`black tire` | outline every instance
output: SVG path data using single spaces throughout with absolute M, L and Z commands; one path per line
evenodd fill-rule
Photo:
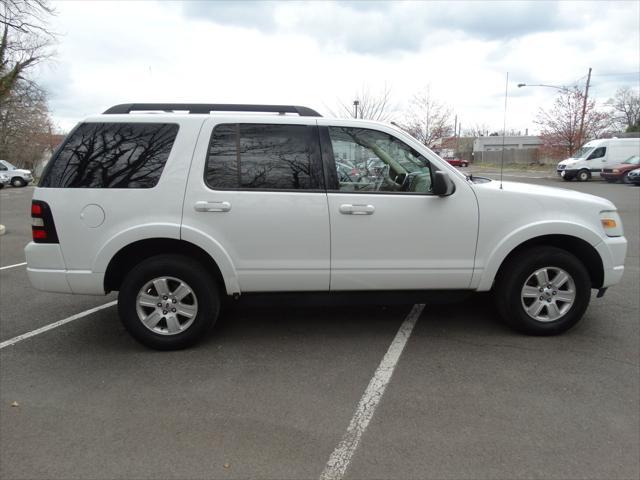
M 577 174 L 576 177 L 579 182 L 584 182 L 590 180 L 591 176 L 591 174 L 588 170 L 582 169 L 584 170 L 580 170 Z
M 629 179 L 629 172 L 626 172 L 623 176 L 621 180 L 621 183 L 628 184 L 632 183 L 631 182 Z
M 11 179 L 11 185 L 14 187 L 22 187 L 26 185 L 26 183 L 22 178 L 18 177 L 15 177 Z
M 159 350 L 174 350 L 186 348 L 198 342 L 215 323 L 218 317 L 220 308 L 220 295 L 218 286 L 209 272 L 193 259 L 182 255 L 174 255 L 166 254 L 149 258 L 136 265 L 126 276 L 120 288 L 118 299 L 118 312 L 123 325 L 134 338 L 147 347 Z M 137 304 L 138 294 L 147 283 L 158 277 L 171 277 L 187 284 L 192 291 L 193 296 L 190 300 L 197 302 L 197 312 L 191 324 L 179 333 L 169 334 L 157 333 L 144 325 L 137 312 Z M 157 325 L 165 321 L 164 317 Z
M 588 272 L 582 262 L 566 250 L 551 246 L 537 246 L 520 252 L 508 260 L 507 264 L 501 269 L 494 287 L 494 297 L 498 309 L 504 321 L 518 331 L 531 335 L 543 336 L 560 334 L 571 328 L 581 319 L 589 304 L 591 292 L 591 282 Z M 575 297 L 573 303 L 564 314 L 556 320 L 550 321 L 541 321 L 532 317 L 527 313 L 523 304 L 522 291 L 527 281 L 534 272 L 545 267 L 558 268 L 563 270 L 571 276 L 575 286 Z

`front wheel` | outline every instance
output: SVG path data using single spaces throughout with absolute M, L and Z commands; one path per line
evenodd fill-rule
M 22 187 L 26 185 L 26 180 L 25 182 L 22 178 L 16 177 L 14 177 L 11 181 L 12 186 L 15 187 Z
M 158 255 L 145 260 L 133 268 L 125 278 L 121 286 L 118 299 L 118 312 L 124 326 L 135 339 L 146 346 L 160 350 L 173 350 L 188 347 L 199 341 L 215 322 L 218 316 L 220 307 L 220 299 L 217 286 L 210 274 L 199 264 L 191 258 L 180 255 Z
M 577 175 L 577 177 L 578 181 L 583 182 L 588 181 L 591 177 L 591 175 L 589 171 L 587 170 L 580 170 Z
M 584 265 L 572 254 L 559 248 L 550 246 L 537 246 L 522 252 L 510 259 L 498 277 L 494 289 L 494 296 L 499 310 L 504 320 L 515 329 L 531 335 L 552 335 L 561 333 L 571 328 L 581 319 L 589 304 L 591 289 L 590 277 Z

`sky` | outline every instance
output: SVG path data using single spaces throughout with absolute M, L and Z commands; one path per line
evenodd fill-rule
M 549 108 L 558 91 L 542 87 L 517 88 L 518 83 L 584 87 L 589 66 L 594 68 L 590 92 L 602 110 L 620 86 L 640 87 L 640 1 L 607 2 L 483 1 L 340 1 L 278 2 L 214 1 L 149 1 L 53 1 L 56 12 L 50 27 L 59 34 L 55 58 L 35 71 L 35 79 L 49 92 L 52 115 L 61 131 L 67 131 L 81 119 L 119 103 L 144 102 L 252 103 L 305 105 L 327 115 L 337 111 L 338 102 L 350 104 L 364 87 L 374 94 L 389 86 L 396 120 L 400 121 L 413 95 L 428 87 L 432 97 L 449 105 L 464 128 L 482 124 L 493 130 L 502 130 L 506 75 L 509 71 L 507 129 L 536 132 L 535 118 L 539 108 Z

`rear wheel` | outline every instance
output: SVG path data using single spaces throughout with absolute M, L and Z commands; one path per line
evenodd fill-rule
M 515 329 L 531 335 L 552 335 L 561 333 L 571 328 L 581 319 L 589 303 L 591 290 L 590 277 L 584 265 L 572 254 L 564 250 L 550 246 L 537 246 L 522 252 L 510 260 L 501 272 L 494 288 L 494 294 L 497 306 L 504 320 Z
M 185 348 L 199 341 L 215 322 L 218 316 L 220 307 L 220 298 L 217 286 L 210 274 L 200 265 L 191 258 L 180 255 L 159 255 L 145 260 L 133 268 L 125 278 L 121 286 L 118 299 L 118 312 L 124 326 L 135 339 L 149 347 L 161 350 L 169 350 Z
M 587 170 L 581 170 L 577 173 L 577 177 L 578 181 L 583 182 L 588 181 L 591 177 L 591 175 L 589 171 Z

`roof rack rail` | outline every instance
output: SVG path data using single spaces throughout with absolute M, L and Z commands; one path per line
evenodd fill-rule
M 282 105 L 263 105 L 241 104 L 203 104 L 181 103 L 130 103 L 116 105 L 106 110 L 103 114 L 128 114 L 134 111 L 162 111 L 166 112 L 177 111 L 187 111 L 191 114 L 208 114 L 214 111 L 231 112 L 263 112 L 284 114 L 287 113 L 296 113 L 300 116 L 320 117 L 321 115 L 314 110 L 304 106 Z

